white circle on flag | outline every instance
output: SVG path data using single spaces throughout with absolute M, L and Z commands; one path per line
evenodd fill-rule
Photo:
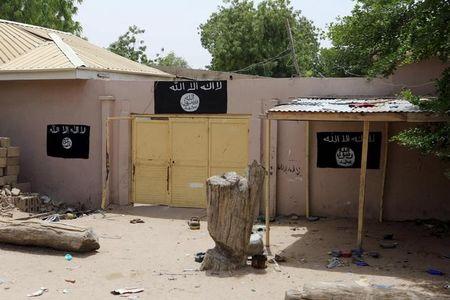
M 65 137 L 64 139 L 63 137 L 62 144 L 63 148 L 66 149 L 70 149 L 72 146 L 72 141 L 69 137 Z
M 353 150 L 351 148 L 347 147 L 340 147 L 336 152 L 336 156 L 335 154 L 337 164 L 340 166 L 345 167 L 352 167 L 355 162 L 355 154 Z
M 183 110 L 187 112 L 192 112 L 196 111 L 199 107 L 200 103 L 200 99 L 199 98 L 196 94 L 192 93 L 187 93 L 183 95 L 180 100 L 180 104 Z

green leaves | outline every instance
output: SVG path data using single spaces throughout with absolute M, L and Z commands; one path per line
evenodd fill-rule
M 321 63 L 324 73 L 333 76 L 351 75 L 351 73 L 373 77 L 379 75 L 387 76 L 393 72 L 397 66 L 436 56 L 447 62 L 450 46 L 450 2 L 446 0 L 424 0 L 420 1 L 408 0 L 385 0 L 381 1 L 369 0 L 358 0 L 350 16 L 343 17 L 330 25 L 328 35 L 333 43 L 332 51 L 322 50 L 321 57 Z M 332 60 L 338 67 L 333 69 Z M 349 70 L 348 72 L 338 70 L 340 69 Z
M 108 50 L 129 59 L 139 63 L 151 66 L 174 66 L 187 68 L 189 67 L 187 62 L 181 57 L 176 56 L 174 52 L 170 52 L 166 55 L 157 54 L 155 59 L 149 58 L 146 53 L 147 49 L 144 41 L 138 37 L 146 31 L 140 28 L 135 25 L 129 26 L 127 33 L 119 36 L 118 40 L 109 45 Z M 160 52 L 164 53 L 164 48 L 162 48 Z
M 74 20 L 73 17 L 77 14 L 78 10 L 77 5 L 82 4 L 83 0 L 2 0 L 0 3 L 0 18 L 13 21 L 55 29 L 80 35 L 82 31 L 82 27 L 80 23 Z
M 147 47 L 143 40 L 138 40 L 138 36 L 146 32 L 144 31 L 146 30 L 138 28 L 135 24 L 131 26 L 129 26 L 128 30 L 124 35 L 119 36 L 118 40 L 109 45 L 108 50 L 109 50 L 117 54 L 134 61 L 140 63 L 148 65 L 153 62 L 147 57 L 146 52 Z
M 220 6 L 218 12 L 212 14 L 205 24 L 201 24 L 199 28 L 203 47 L 209 51 L 212 56 L 211 69 L 225 71 L 236 71 L 244 73 L 276 77 L 288 77 L 294 75 L 295 71 L 289 49 L 289 40 L 286 25 L 286 20 L 290 21 L 298 61 L 302 74 L 310 75 L 315 74 L 315 65 L 317 61 L 317 53 L 319 48 L 318 39 L 318 31 L 309 20 L 301 16 L 300 11 L 295 11 L 288 0 L 263 0 L 256 7 L 252 0 L 232 0 L 223 2 L 227 5 Z
M 173 52 L 169 52 L 167 55 L 163 56 L 159 56 L 156 60 L 156 65 L 159 66 L 169 66 L 174 67 L 189 68 L 189 66 L 187 62 L 184 58 L 178 56 Z

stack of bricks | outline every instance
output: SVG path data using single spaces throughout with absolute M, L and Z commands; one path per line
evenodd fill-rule
M 20 147 L 12 147 L 11 144 L 10 138 L 6 137 L 0 137 L 0 187 L 7 185 L 13 186 L 17 184 L 18 175 L 20 170 L 19 162 L 20 160 Z

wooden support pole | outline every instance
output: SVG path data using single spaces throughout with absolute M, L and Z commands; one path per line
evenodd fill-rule
M 368 146 L 370 121 L 364 121 L 363 135 L 362 152 L 360 174 L 359 199 L 358 225 L 357 240 L 357 248 L 360 249 L 362 248 L 362 240 L 364 220 L 365 193 L 366 180 L 367 162 Z
M 265 119 L 265 136 L 264 141 L 265 145 L 264 150 L 264 160 L 265 158 L 264 166 L 266 170 L 266 174 L 264 183 L 265 189 L 264 197 L 265 207 L 265 214 L 266 236 L 266 247 L 270 247 L 270 135 L 271 119 Z
M 109 203 L 108 203 L 110 183 L 110 171 L 111 173 L 110 166 L 110 157 L 111 153 L 110 138 L 110 131 L 111 121 L 128 120 L 132 120 L 133 118 L 134 117 L 129 117 L 124 116 L 120 117 L 108 117 L 106 120 L 105 134 L 106 140 L 106 159 L 105 163 L 106 167 L 106 177 L 103 183 L 102 192 L 102 198 L 101 207 L 102 209 L 106 209 L 106 208 Z
M 305 168 L 304 172 L 305 188 L 305 207 L 306 217 L 309 218 L 310 216 L 310 200 L 309 196 L 310 190 L 309 176 L 310 160 L 310 122 L 306 120 L 305 133 L 305 138 L 306 142 L 305 149 Z
M 381 188 L 381 192 L 379 208 L 379 222 L 381 223 L 383 220 L 383 208 L 385 185 L 386 179 L 387 159 L 388 152 L 389 134 L 389 123 L 385 122 L 384 134 L 383 151 L 382 171 Z
M 109 126 L 110 128 L 110 122 L 109 117 L 106 121 L 105 135 L 106 137 L 106 163 L 105 161 L 106 167 L 106 176 L 104 184 L 103 182 L 102 197 L 101 208 L 106 210 L 107 203 L 107 199 L 109 196 L 109 188 L 110 168 L 110 156 L 109 158 L 110 152 L 110 131 Z

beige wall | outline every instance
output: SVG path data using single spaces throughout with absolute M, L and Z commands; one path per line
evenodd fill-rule
M 54 199 L 72 204 L 83 203 L 87 206 L 98 207 L 101 194 L 101 151 L 100 104 L 96 96 L 103 93 L 103 84 L 99 81 L 69 81 L 36 81 L 0 82 L 0 136 L 10 136 L 13 144 L 21 147 L 20 168 L 19 182 L 31 182 L 34 191 L 51 196 Z M 49 157 L 46 153 L 46 132 L 48 124 L 62 124 L 60 123 L 91 125 L 89 159 L 68 159 Z
M 128 116 L 132 113 L 145 114 L 154 113 L 153 90 L 153 81 L 112 81 L 91 80 L 87 81 L 40 81 L 0 82 L 0 103 L 2 110 L 0 121 L 0 135 L 12 136 L 14 144 L 22 147 L 22 163 L 21 181 L 31 181 L 36 191 L 70 203 L 84 202 L 96 206 L 100 206 L 102 176 L 105 177 L 104 160 L 105 139 L 104 128 L 106 116 Z M 434 94 L 434 80 L 444 68 L 437 60 L 419 66 L 409 66 L 407 71 L 400 70 L 395 76 L 387 79 L 342 78 L 238 79 L 228 81 L 228 113 L 252 114 L 250 133 L 250 159 L 261 161 L 263 136 L 261 116 L 268 107 L 293 98 L 313 96 L 332 97 L 340 96 L 355 97 L 392 96 L 408 85 L 416 92 L 423 94 Z M 450 207 L 446 198 L 450 191 L 448 181 L 443 176 L 443 163 L 432 158 L 422 156 L 413 151 L 391 144 L 389 148 L 385 206 L 385 216 L 389 219 L 410 219 L 418 217 L 448 218 Z M 305 126 L 303 122 L 290 122 L 284 121 L 277 124 L 271 138 L 272 142 L 272 212 L 279 214 L 304 214 L 305 170 Z M 310 164 L 311 170 L 311 209 L 313 214 L 328 216 L 355 216 L 359 174 L 358 170 L 320 169 L 315 168 L 315 140 L 312 139 Z M 131 129 L 129 121 L 114 121 L 111 137 L 111 162 L 110 199 L 112 203 L 127 204 L 130 200 L 131 150 Z M 72 160 L 46 157 L 46 125 L 54 123 L 91 124 L 91 147 L 89 160 Z M 381 181 L 381 170 L 370 170 L 368 175 L 367 206 L 367 217 L 377 218 Z M 349 130 L 361 130 L 361 123 L 333 123 L 315 122 L 311 124 L 312 138 L 316 131 Z M 391 132 L 396 132 L 406 124 L 391 124 Z M 382 129 L 382 124 L 374 124 L 374 130 Z

